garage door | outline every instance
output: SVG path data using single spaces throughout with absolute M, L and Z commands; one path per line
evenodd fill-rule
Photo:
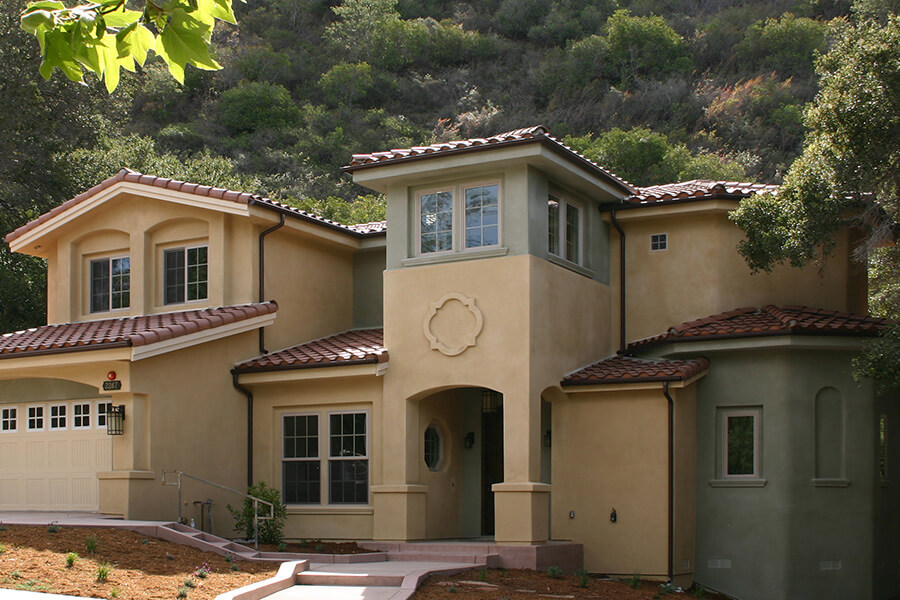
M 42 403 L 0 404 L 0 510 L 73 510 L 98 511 L 98 487 L 97 472 L 111 470 L 111 441 L 106 434 L 106 414 L 109 402 L 88 399 Z

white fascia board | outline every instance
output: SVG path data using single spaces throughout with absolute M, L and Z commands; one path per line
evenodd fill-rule
M 669 218 L 678 215 L 692 215 L 704 213 L 728 213 L 736 209 L 740 205 L 737 200 L 716 199 L 712 200 L 697 199 L 683 202 L 671 201 L 655 205 L 642 206 L 638 208 L 625 208 L 616 211 L 616 218 L 618 222 L 637 221 L 662 217 Z M 604 220 L 611 221 L 607 211 L 604 215 Z M 626 203 L 626 207 L 631 205 Z
M 131 357 L 131 347 L 91 349 L 88 345 L 73 351 L 35 355 L 27 355 L 0 359 L 0 379 L 7 379 L 6 375 L 11 374 L 15 378 L 30 376 L 36 376 L 28 371 L 52 369 L 66 366 L 115 361 L 129 361 Z
M 24 234 L 10 243 L 10 249 L 18 252 L 23 248 L 32 245 L 56 229 L 78 218 L 115 197 L 124 193 L 205 209 L 211 209 L 235 215 L 249 215 L 249 208 L 247 204 L 143 184 L 120 181 L 66 210 Z
M 221 326 L 166 340 L 145 345 L 130 348 L 132 361 L 137 361 L 173 351 L 179 350 L 253 330 L 273 324 L 277 313 L 273 313 L 246 319 Z
M 242 373 L 238 374 L 238 382 L 242 385 L 250 385 L 287 382 L 345 378 L 365 376 L 375 377 L 382 375 L 388 363 L 367 363 L 365 364 L 339 365 L 330 365 L 326 364 L 312 367 L 302 367 L 294 369 L 283 369 L 270 371 Z

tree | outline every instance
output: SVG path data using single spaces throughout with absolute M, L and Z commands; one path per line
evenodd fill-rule
M 619 9 L 608 19 L 605 27 L 609 59 L 617 70 L 619 81 L 627 87 L 640 78 L 660 78 L 673 73 L 690 71 L 693 65 L 691 57 L 684 41 L 665 21 L 662 17 L 654 16 L 649 17 L 633 16 L 626 9 Z
M 900 55 L 900 16 L 886 18 L 883 25 L 875 21 L 864 21 L 854 25 L 841 21 L 836 29 L 837 39 L 832 49 L 817 60 L 817 71 L 820 76 L 820 91 L 805 114 L 805 125 L 808 131 L 803 154 L 793 163 L 777 196 L 766 195 L 744 200 L 731 217 L 748 236 L 739 244 L 739 250 L 753 270 L 770 271 L 775 264 L 786 263 L 798 267 L 823 259 L 833 250 L 837 231 L 848 224 L 860 227 L 867 233 L 860 255 L 886 243 L 895 243 L 900 227 Z M 882 342 L 871 345 L 861 362 L 880 367 L 860 370 L 860 374 L 874 374 L 880 389 L 900 385 L 900 345 Z M 898 336 L 895 325 L 882 340 L 896 340 Z M 897 307 L 897 301 L 880 300 L 882 304 Z M 897 253 L 887 255 L 896 261 Z M 887 315 L 897 320 L 900 314 Z M 893 264 L 889 272 L 897 273 Z
M 183 83 L 185 66 L 189 64 L 201 69 L 216 70 L 222 67 L 210 56 L 209 43 L 213 27 L 217 19 L 236 24 L 231 0 L 141 0 L 142 10 L 132 10 L 126 7 L 126 0 L 100 0 L 69 8 L 59 0 L 41 0 L 29 3 L 21 17 L 21 28 L 37 37 L 43 59 L 39 71 L 48 80 L 57 67 L 72 81 L 82 82 L 85 71 L 92 72 L 104 82 L 109 93 L 115 90 L 119 82 L 121 68 L 134 72 L 136 64 L 143 66 L 151 50 L 165 61 L 173 77 Z

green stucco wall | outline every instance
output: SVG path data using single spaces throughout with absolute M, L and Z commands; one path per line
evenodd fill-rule
M 854 598 L 884 600 L 900 593 L 896 569 L 898 565 L 896 515 L 892 533 L 885 534 L 887 508 L 898 505 L 897 491 L 881 487 L 877 473 L 877 412 L 870 382 L 855 383 L 851 375 L 851 351 L 835 349 L 812 349 L 795 346 L 704 352 L 712 360 L 709 374 L 698 383 L 697 582 L 743 600 L 833 600 Z M 765 486 L 722 486 L 716 467 L 722 444 L 716 416 L 723 407 L 761 407 L 761 476 Z M 816 396 L 826 387 L 834 388 L 842 401 L 843 448 L 837 449 L 844 474 L 829 481 L 816 480 Z M 873 572 L 876 556 L 879 564 L 893 565 L 893 574 Z M 833 437 L 833 429 L 819 426 L 819 434 Z M 829 454 L 830 468 L 834 470 L 834 451 Z
M 386 266 L 385 247 L 358 251 L 354 256 L 353 271 L 354 275 L 353 286 L 353 324 L 354 328 L 380 327 L 383 323 L 383 272 Z

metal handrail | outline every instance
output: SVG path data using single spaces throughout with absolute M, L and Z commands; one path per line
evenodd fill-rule
M 274 515 L 274 504 L 264 500 L 212 481 L 178 470 L 170 472 L 163 470 L 161 482 L 165 486 L 177 486 L 178 490 L 178 521 L 182 523 L 182 477 L 186 477 L 211 486 L 216 487 L 253 501 L 254 519 L 254 546 L 258 551 L 259 529 L 259 521 L 273 519 Z M 269 516 L 260 515 L 259 510 L 259 504 L 263 504 L 269 506 Z M 174 483 L 167 480 L 167 474 L 177 474 L 177 479 Z

